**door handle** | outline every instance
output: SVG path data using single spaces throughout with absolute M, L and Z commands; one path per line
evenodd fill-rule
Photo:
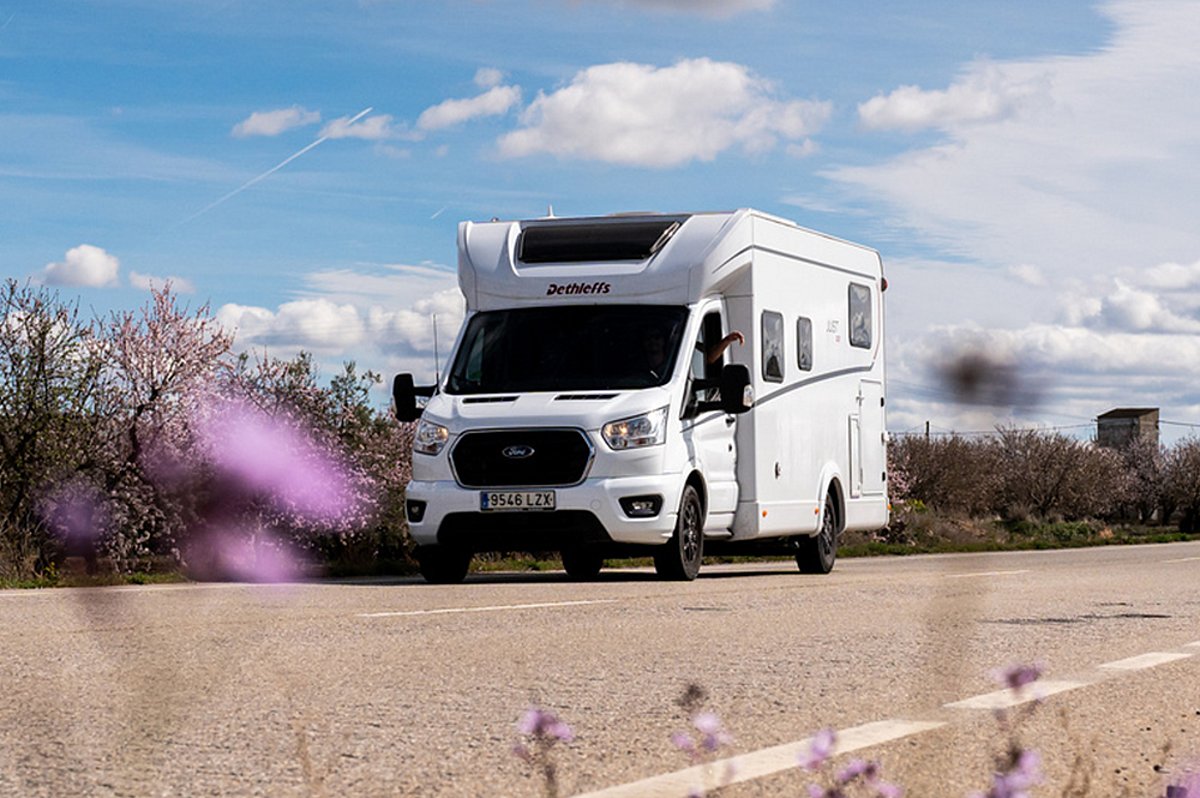
M 726 426 L 731 426 L 736 422 L 736 417 L 732 415 L 726 415 L 725 420 Z

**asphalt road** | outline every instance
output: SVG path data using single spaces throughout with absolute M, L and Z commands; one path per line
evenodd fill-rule
M 809 735 L 825 726 L 838 730 L 845 754 L 880 760 L 885 777 L 905 785 L 909 796 L 962 796 L 988 787 L 993 757 L 1005 744 L 991 705 L 1004 699 L 989 672 L 1008 663 L 1042 662 L 1045 699 L 1007 710 L 1010 720 L 1023 716 L 1022 740 L 1042 754 L 1047 784 L 1034 795 L 1162 796 L 1169 770 L 1200 759 L 1200 542 L 1066 551 L 844 560 L 827 577 L 801 575 L 788 563 L 707 567 L 695 583 L 665 583 L 642 571 L 605 572 L 595 583 L 571 583 L 560 573 L 472 576 L 461 586 L 427 586 L 415 580 L 293 585 L 192 585 L 0 592 L 0 795 L 539 796 L 543 785 L 512 752 L 522 711 L 535 703 L 559 714 L 577 736 L 553 750 L 561 795 L 684 795 L 705 777 L 669 739 L 690 724 L 676 701 L 688 684 L 700 685 L 733 739 L 707 778 L 728 782 L 720 796 L 805 796 L 810 778 L 793 766 Z M 1070 779 L 1090 787 L 1067 793 Z

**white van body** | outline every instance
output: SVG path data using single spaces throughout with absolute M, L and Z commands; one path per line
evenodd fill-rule
M 422 413 L 407 504 L 411 537 L 434 566 L 424 571 L 433 582 L 461 579 L 472 552 L 491 550 L 561 550 L 569 572 L 592 577 L 604 556 L 666 551 L 676 534 L 686 490 L 699 499 L 703 543 L 708 551 L 769 542 L 796 551 L 803 570 L 829 571 L 832 551 L 808 569 L 800 557 L 822 530 L 834 543 L 843 530 L 873 530 L 887 525 L 883 278 L 879 253 L 746 208 L 734 212 L 461 223 L 458 238 L 458 275 L 468 312 L 446 369 Z M 668 322 L 673 348 L 669 374 L 592 380 L 552 352 L 541 366 L 524 360 L 560 344 L 619 370 L 651 356 L 634 344 L 642 319 Z M 736 415 L 714 406 L 712 383 L 696 394 L 697 380 L 714 379 L 723 363 L 748 367 L 753 406 Z M 703 363 L 716 340 L 735 329 L 744 335 L 744 344 L 732 343 L 714 365 Z M 576 339 L 577 325 L 592 325 L 601 341 Z M 487 369 L 519 375 L 487 386 Z M 649 433 L 642 439 L 605 437 L 627 429 Z M 633 425 L 605 426 L 657 412 Z M 519 330 L 525 345 L 509 351 Z

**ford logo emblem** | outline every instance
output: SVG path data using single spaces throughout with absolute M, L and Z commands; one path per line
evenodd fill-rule
M 504 457 L 511 459 L 522 459 L 527 458 L 533 455 L 535 451 L 532 446 L 524 445 L 514 445 L 504 448 L 501 453 Z

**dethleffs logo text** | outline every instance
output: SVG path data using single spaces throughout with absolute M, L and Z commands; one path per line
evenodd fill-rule
M 611 287 L 610 283 L 598 281 L 591 283 L 570 283 L 564 284 L 550 283 L 547 289 L 546 295 L 578 295 L 609 294 Z

